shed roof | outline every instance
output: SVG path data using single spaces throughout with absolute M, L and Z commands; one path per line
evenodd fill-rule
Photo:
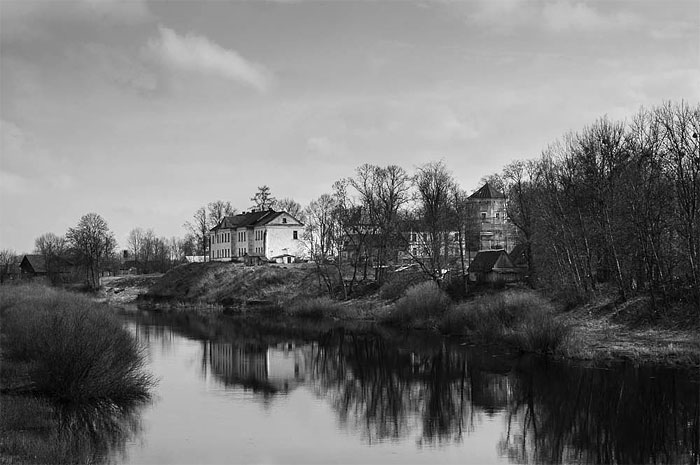
M 28 265 L 34 273 L 47 273 L 46 267 L 45 256 L 37 254 L 28 255 L 30 254 L 24 256 L 21 262 L 21 267 L 24 268 Z
M 487 182 L 481 188 L 471 195 L 470 194 L 469 199 L 486 199 L 505 198 L 505 195 L 494 188 Z

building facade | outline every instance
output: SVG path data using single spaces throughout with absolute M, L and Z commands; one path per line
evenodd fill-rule
M 286 212 L 278 212 L 271 209 L 263 211 L 254 211 L 226 217 L 209 232 L 209 261 L 235 261 L 244 259 L 248 257 L 259 257 L 259 261 L 273 261 L 289 263 L 298 258 L 304 257 L 306 249 L 301 239 L 304 224 Z

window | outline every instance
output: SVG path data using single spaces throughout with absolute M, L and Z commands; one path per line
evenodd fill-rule
M 293 231 L 293 239 L 296 240 L 298 239 L 298 233 L 297 231 Z
M 500 212 L 496 212 L 495 216 L 497 220 L 498 219 L 500 218 Z
M 287 218 L 285 217 L 282 218 L 282 223 L 285 224 L 287 223 Z
M 487 219 L 486 218 L 487 213 L 485 212 L 481 212 L 481 219 L 483 220 Z

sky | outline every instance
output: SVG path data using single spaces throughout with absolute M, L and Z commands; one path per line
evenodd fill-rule
M 249 209 L 258 186 L 268 185 L 276 198 L 291 197 L 303 205 L 331 190 L 334 181 L 351 175 L 360 164 L 400 165 L 410 173 L 426 162 L 443 160 L 463 189 L 474 192 L 483 176 L 498 172 L 512 160 L 536 158 L 546 146 L 570 130 L 580 130 L 602 116 L 628 121 L 642 106 L 651 107 L 668 100 L 700 102 L 700 2 L 676 0 L 650 1 L 515 0 L 431 1 L 307 1 L 303 0 L 193 1 L 98 0 L 66 1 L 0 0 L 0 248 L 31 253 L 35 238 L 50 231 L 61 236 L 85 214 L 94 211 L 105 219 L 123 248 L 133 227 L 152 228 L 158 236 L 185 236 L 184 224 L 198 208 L 214 200 L 227 200 L 240 210 Z

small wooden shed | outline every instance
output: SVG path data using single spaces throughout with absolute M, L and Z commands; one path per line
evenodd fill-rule
M 476 256 L 470 265 L 468 270 L 470 282 L 479 283 L 479 282 L 488 283 L 515 282 L 520 279 L 520 271 L 512 262 L 505 250 L 501 249 L 499 250 L 488 250 L 478 252 Z

